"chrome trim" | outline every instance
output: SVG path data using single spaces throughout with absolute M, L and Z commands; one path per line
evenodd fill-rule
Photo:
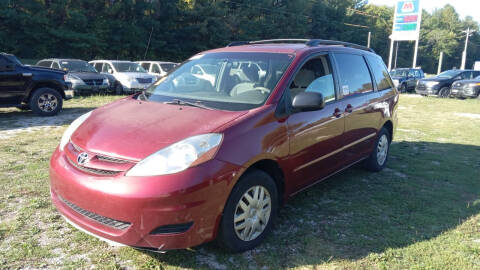
M 114 176 L 119 173 L 121 173 L 121 171 L 106 170 L 100 169 L 91 168 L 87 167 L 77 164 L 73 161 L 67 156 L 66 158 L 72 166 L 73 166 L 79 170 L 88 173 L 103 176 Z
M 373 133 L 369 135 L 353 142 L 340 148 L 325 155 L 313 160 L 298 167 L 294 169 L 294 173 L 295 172 L 311 165 L 322 160 L 327 158 L 340 152 L 357 144 L 373 137 L 376 136 L 376 133 Z

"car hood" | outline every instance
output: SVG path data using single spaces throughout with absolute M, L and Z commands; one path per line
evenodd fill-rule
M 121 77 L 128 78 L 126 77 L 135 78 L 154 78 L 156 77 L 152 75 L 147 73 L 137 72 L 118 72 L 115 74 Z
M 33 71 L 42 72 L 48 72 L 60 74 L 66 74 L 66 72 L 61 70 L 44 67 L 34 66 L 24 66 L 24 67 Z
M 452 79 L 446 78 L 435 77 L 431 77 L 429 78 L 425 78 L 420 80 L 420 81 L 425 82 L 431 81 L 440 82 L 450 81 Z
M 227 123 L 247 113 L 246 111 L 236 112 L 203 109 L 195 107 L 140 101 L 128 97 L 95 110 L 91 115 L 74 133 L 71 138 L 72 142 L 78 146 L 88 151 L 115 157 L 136 160 L 140 160 L 163 148 L 188 137 L 212 132 Z
M 69 74 L 73 75 L 83 80 L 87 80 L 104 79 L 105 77 L 105 76 L 99 73 L 91 72 L 69 72 Z

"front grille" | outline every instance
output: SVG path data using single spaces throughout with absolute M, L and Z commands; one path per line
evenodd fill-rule
M 89 173 L 99 175 L 108 176 L 112 176 L 118 174 L 120 171 L 105 170 L 92 168 L 87 167 L 77 164 L 74 162 L 69 158 L 67 158 L 70 164 L 80 170 Z
M 103 79 L 85 79 L 87 80 L 83 80 L 85 84 L 92 86 L 98 86 L 103 84 Z
M 129 161 L 121 159 L 105 156 L 98 155 L 96 156 L 98 160 L 109 162 L 122 164 L 126 163 L 130 162 Z
M 425 90 L 426 88 L 425 84 L 421 83 L 419 83 L 416 88 L 419 90 Z
M 84 209 L 83 209 L 76 205 L 66 200 L 62 197 L 58 195 L 59 200 L 63 202 L 66 205 L 79 214 L 99 223 L 119 230 L 123 230 L 127 229 L 130 225 L 130 223 L 126 222 L 120 221 L 99 215 Z
M 143 84 L 150 83 L 152 82 L 152 78 L 136 78 L 138 82 Z

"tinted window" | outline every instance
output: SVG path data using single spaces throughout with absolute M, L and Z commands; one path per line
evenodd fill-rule
M 338 53 L 334 55 L 337 62 L 339 70 L 340 82 L 340 89 L 343 95 L 347 95 L 357 93 L 362 93 L 374 90 L 372 89 L 372 83 L 369 71 L 365 62 L 364 58 L 360 55 Z
M 290 91 L 292 100 L 297 95 L 302 92 L 317 92 L 322 94 L 324 98 L 325 102 L 327 102 L 335 100 L 335 90 L 334 83 L 330 61 L 328 56 L 324 55 L 310 60 L 304 64 L 295 76 L 294 80 L 290 86 Z
M 50 67 L 52 62 L 50 61 L 39 61 L 41 62 L 37 63 L 37 66 L 46 67 Z
M 102 71 L 102 63 L 95 63 L 94 66 L 97 71 L 100 72 Z
M 58 63 L 54 62 L 53 61 L 52 68 L 56 69 L 60 69 L 60 65 L 59 67 Z
M 372 69 L 372 71 L 373 75 L 374 75 L 378 90 L 383 90 L 388 89 L 393 87 L 393 85 L 391 81 L 387 70 L 383 61 L 380 57 L 368 55 L 367 58 Z
M 150 68 L 150 63 L 142 63 L 141 65 L 144 69 L 148 71 Z
M 170 64 L 171 63 L 167 64 L 161 64 L 161 69 L 162 67 L 163 71 L 168 72 L 172 70 L 175 66 L 175 64 Z
M 110 64 L 106 63 L 105 62 L 102 68 L 102 72 L 107 73 L 113 73 L 113 69 Z
M 153 64 L 151 72 L 154 73 L 161 73 L 160 69 L 159 68 L 158 64 Z

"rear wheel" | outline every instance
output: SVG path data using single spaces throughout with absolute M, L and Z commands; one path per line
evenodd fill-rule
M 34 113 L 43 116 L 51 116 L 55 115 L 62 109 L 63 101 L 61 94 L 57 90 L 50 88 L 46 87 L 44 88 L 40 88 L 35 91 L 31 97 L 29 102 L 29 106 Z
M 406 93 L 407 92 L 405 84 L 401 84 L 399 88 L 400 93 Z
M 118 95 L 122 95 L 123 93 L 123 88 L 122 84 L 117 82 L 115 88 L 115 94 Z
M 450 88 L 446 87 L 442 87 L 444 88 L 441 88 L 438 94 L 439 97 L 441 98 L 445 98 L 449 97 L 450 93 Z
M 372 152 L 368 158 L 365 163 L 367 169 L 374 171 L 380 171 L 384 169 L 388 160 L 389 148 L 391 141 L 391 136 L 388 130 L 384 126 L 378 134 L 374 150 Z
M 219 230 L 217 241 L 221 246 L 232 252 L 239 252 L 251 249 L 261 243 L 272 228 L 274 220 L 277 214 L 278 206 L 278 194 L 275 182 L 268 174 L 260 170 L 253 169 L 246 172 L 234 187 L 226 204 L 223 214 Z

